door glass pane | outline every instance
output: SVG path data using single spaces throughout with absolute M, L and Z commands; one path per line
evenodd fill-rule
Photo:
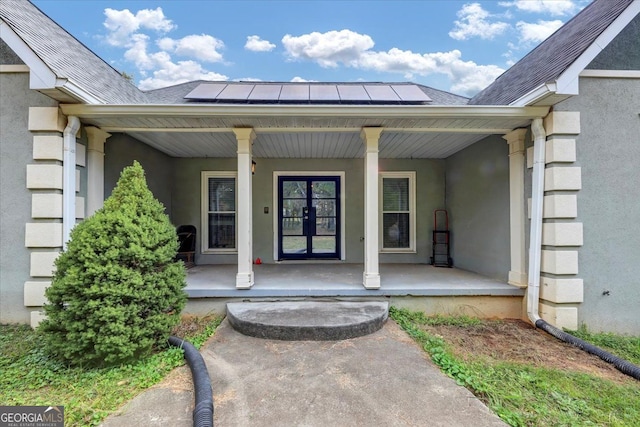
M 282 235 L 296 235 L 300 236 L 303 235 L 303 220 L 300 218 L 282 218 Z
M 283 211 L 282 213 L 283 217 L 302 217 L 303 213 L 303 208 L 307 207 L 307 203 L 306 199 L 290 199 L 282 201 Z
M 409 213 L 383 213 L 383 248 L 409 248 Z
M 307 238 L 303 236 L 299 237 L 289 236 L 283 236 L 282 250 L 284 254 L 307 254 L 306 246 L 307 248 Z
M 409 211 L 409 178 L 383 178 L 383 211 Z
M 325 217 L 329 216 L 336 217 L 336 203 L 335 199 L 327 199 L 325 200 L 321 199 L 312 201 L 312 206 L 316 208 L 316 217 Z
M 285 198 L 307 198 L 307 189 L 306 191 L 307 181 L 285 181 L 281 184 L 283 184 L 282 197 Z
M 218 177 L 214 178 L 209 178 L 209 211 L 225 212 L 235 211 L 235 202 L 236 198 L 235 193 L 235 178 L 229 178 Z
M 336 235 L 336 219 L 333 217 L 328 217 L 326 218 L 316 218 L 316 235 Z
M 209 248 L 235 248 L 235 214 L 231 213 L 226 213 L 222 214 L 216 213 L 209 213 Z
M 312 236 L 312 253 L 316 254 L 327 253 L 336 253 L 336 240 L 335 236 Z
M 336 183 L 333 181 L 312 181 L 312 198 L 316 199 L 319 198 L 336 198 Z

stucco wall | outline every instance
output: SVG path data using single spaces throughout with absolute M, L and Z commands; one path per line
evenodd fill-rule
M 173 159 L 165 154 L 129 136 L 121 134 L 114 134 L 105 142 L 105 161 L 104 182 L 105 198 L 109 197 L 118 180 L 123 169 L 128 166 L 132 165 L 134 160 L 138 161 L 143 167 L 149 188 L 157 199 L 164 204 L 167 214 L 171 216 L 172 205 L 171 200 L 171 191 L 173 179 Z
M 346 193 L 344 234 L 345 232 L 346 262 L 353 263 L 361 263 L 364 259 L 364 244 L 361 240 L 364 236 L 363 214 L 364 204 L 364 159 L 256 159 L 257 163 L 256 173 L 253 178 L 253 203 L 254 257 L 260 257 L 263 262 L 274 262 L 274 220 L 272 216 L 276 214 L 273 200 L 274 188 L 274 171 L 326 171 L 345 172 L 345 181 L 342 188 Z M 444 206 L 444 160 L 402 160 L 380 159 L 380 171 L 392 171 L 411 170 L 417 172 L 416 192 L 417 202 L 417 254 L 381 254 L 380 262 L 411 262 L 428 263 L 431 252 L 431 220 L 433 210 Z M 174 159 L 174 170 L 175 176 L 172 206 L 172 220 L 177 224 L 195 224 L 201 238 L 201 227 L 200 215 L 201 205 L 201 171 L 215 171 L 236 170 L 237 163 L 235 157 L 230 159 Z M 213 264 L 236 263 L 236 255 L 206 255 L 197 253 L 196 262 L 200 264 Z M 268 215 L 263 212 L 266 206 L 269 211 Z
M 583 222 L 584 244 L 579 250 L 579 277 L 584 279 L 584 303 L 579 306 L 579 322 L 594 330 L 613 331 L 640 335 L 640 241 L 640 111 L 640 80 L 624 79 L 580 78 L 580 95 L 555 106 L 557 111 L 581 111 L 581 131 L 576 143 L 578 165 L 582 167 L 582 188 L 578 193 L 578 221 Z
M 452 238 L 451 248 L 454 265 L 459 268 L 471 271 L 493 278 L 506 281 L 510 265 L 509 206 L 509 182 L 508 147 L 506 141 L 498 136 L 490 136 L 446 159 L 446 206 L 449 212 L 450 226 Z
M 0 73 L 0 234 L 0 322 L 30 323 L 29 311 L 24 305 L 23 292 L 24 284 L 29 278 L 30 255 L 25 245 L 25 223 L 31 219 L 31 193 L 26 187 L 26 165 L 33 162 L 33 135 L 28 129 L 28 121 L 29 107 L 34 106 L 50 107 L 56 105 L 54 100 L 29 89 L 29 75 L 25 73 Z
M 604 50 L 598 54 L 594 60 L 586 68 L 593 69 L 624 70 L 640 70 L 640 50 L 638 47 L 638 40 L 640 40 L 640 15 L 637 15 L 630 23 Z

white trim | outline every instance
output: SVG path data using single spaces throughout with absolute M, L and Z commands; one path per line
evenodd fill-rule
M 8 24 L 0 20 L 0 37 L 30 69 L 30 89 L 48 89 L 55 88 L 57 76 L 12 29 Z
M 378 187 L 379 193 L 379 243 L 379 253 L 416 253 L 416 171 L 385 171 L 379 173 L 379 183 Z M 386 178 L 407 178 L 409 181 L 409 221 L 410 231 L 408 248 L 384 248 L 383 223 L 383 180 Z
M 510 104 L 508 104 L 512 106 L 523 107 L 541 102 L 542 100 L 555 93 L 557 89 L 556 83 L 544 83 L 540 85 L 514 101 Z M 541 117 L 546 116 L 546 113 L 541 115 Z
M 612 78 L 635 79 L 640 79 L 640 70 L 612 70 L 590 69 L 585 69 L 580 73 L 580 77 L 601 78 Z
M 481 106 L 471 105 L 437 106 L 425 105 L 417 106 L 395 105 L 247 105 L 199 105 L 181 104 L 159 105 L 150 104 L 130 105 L 98 105 L 76 104 L 63 104 L 59 106 L 66 115 L 74 115 L 84 118 L 101 118 L 128 115 L 135 115 L 181 117 L 189 116 L 252 117 L 256 116 L 267 117 L 287 116 L 302 117 L 351 117 L 374 118 L 500 118 L 533 118 L 546 115 L 550 108 L 546 106 Z
M 513 128 L 457 128 L 453 127 L 447 128 L 423 127 L 402 128 L 400 127 L 385 127 L 385 132 L 412 133 L 464 133 L 485 134 L 489 135 L 498 134 L 502 134 L 510 132 Z M 226 127 L 178 128 L 165 128 L 151 127 L 147 128 L 135 127 L 101 126 L 101 129 L 108 132 L 152 132 L 175 133 L 232 133 L 234 128 Z M 255 133 L 312 133 L 325 132 L 338 133 L 361 132 L 362 127 L 272 127 L 263 128 L 259 127 L 253 127 Z
M 0 64 L 0 73 L 28 73 L 30 70 L 28 66 L 23 64 L 9 65 L 4 64 Z
M 237 204 L 238 186 L 237 171 L 201 171 L 201 254 L 237 254 L 238 218 L 238 208 Z M 208 196 L 208 178 L 233 178 L 235 181 L 235 193 L 236 197 L 235 210 L 235 237 L 236 247 L 227 249 L 227 248 L 220 249 L 210 248 L 208 246 L 208 237 L 209 233 L 208 226 L 209 203 Z
M 341 229 L 340 242 L 340 261 L 346 261 L 346 242 L 345 238 L 346 232 L 345 228 L 346 210 L 346 175 L 345 171 L 273 171 L 273 202 L 272 206 L 273 226 L 273 258 L 275 262 L 296 262 L 300 263 L 300 261 L 278 261 L 278 219 L 279 215 L 278 208 L 278 178 L 281 176 L 340 176 L 340 220 Z M 322 260 L 306 260 L 304 262 L 318 262 Z M 321 261 L 327 262 L 325 259 Z

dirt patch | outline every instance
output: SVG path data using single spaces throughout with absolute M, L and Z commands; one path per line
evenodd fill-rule
M 502 320 L 498 321 L 488 320 L 479 325 L 466 327 L 450 326 L 422 326 L 426 331 L 434 335 L 442 337 L 450 345 L 455 355 L 467 361 L 480 357 L 487 358 L 492 360 L 522 363 L 566 371 L 572 371 L 585 373 L 617 382 L 635 382 L 632 378 L 620 372 L 610 364 L 569 344 L 563 342 L 526 322 L 519 320 Z
M 215 316 L 205 316 L 205 317 L 189 315 L 181 315 L 180 322 L 172 329 L 171 334 L 179 337 L 188 339 L 188 337 L 197 335 L 203 332 L 208 325 L 214 320 Z

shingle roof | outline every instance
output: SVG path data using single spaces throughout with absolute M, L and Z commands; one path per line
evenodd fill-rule
M 429 105 L 464 105 L 468 103 L 468 98 L 456 95 L 421 85 L 406 82 L 396 83 L 372 82 L 345 83 L 341 82 L 337 83 L 316 82 L 310 83 L 275 82 L 220 82 L 194 81 L 164 88 L 148 91 L 148 102 L 162 104 L 207 103 L 234 103 L 271 104 L 275 103 L 320 104 L 363 104 L 378 103 L 395 104 L 404 103 L 400 101 L 392 101 L 370 100 L 364 98 L 353 99 L 349 101 L 345 101 L 338 99 L 313 99 L 313 95 L 307 100 L 297 100 L 291 99 L 287 101 L 251 99 L 251 96 L 235 99 L 226 98 L 222 100 L 202 95 L 188 95 L 194 90 L 204 86 L 222 86 L 226 87 L 237 86 L 257 87 L 262 86 L 277 86 L 283 89 L 287 87 L 314 86 L 345 86 L 349 85 L 363 87 L 382 87 L 386 88 L 402 86 L 423 92 L 426 96 L 426 102 L 413 102 L 417 103 L 425 103 Z M 199 92 L 206 92 L 206 89 Z
M 551 82 L 557 79 L 595 40 L 634 0 L 595 0 L 527 55 L 497 78 L 493 83 L 472 98 L 468 103 L 474 105 L 508 105 L 542 84 Z
M 68 79 L 92 95 L 109 103 L 118 104 L 126 104 L 144 102 L 144 93 L 120 75 L 118 71 L 113 68 L 67 32 L 34 5 L 26 0 L 1 0 L 0 5 L 0 17 L 34 52 L 51 70 L 59 78 Z

